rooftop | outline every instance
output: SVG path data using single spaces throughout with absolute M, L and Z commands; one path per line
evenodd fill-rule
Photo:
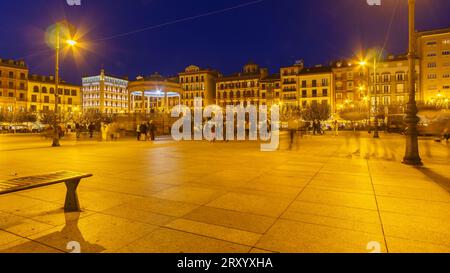
M 24 69 L 28 69 L 28 68 L 24 60 L 20 60 L 6 59 L 0 59 L 0 66 L 5 66 L 19 68 Z

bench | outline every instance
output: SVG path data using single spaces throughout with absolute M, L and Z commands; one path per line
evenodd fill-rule
M 25 190 L 47 186 L 61 183 L 65 183 L 67 190 L 65 201 L 64 210 L 66 212 L 79 212 L 80 208 L 77 194 L 76 190 L 81 179 L 93 176 L 91 174 L 81 173 L 69 171 L 59 171 L 52 173 L 48 174 L 24 177 L 7 180 L 0 180 L 0 195 L 17 192 Z

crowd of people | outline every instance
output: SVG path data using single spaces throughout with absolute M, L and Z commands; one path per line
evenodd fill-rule
M 156 126 L 152 120 L 148 122 L 144 122 L 140 124 L 137 124 L 136 133 L 138 142 L 142 140 L 145 141 L 149 140 L 154 141 L 156 136 Z

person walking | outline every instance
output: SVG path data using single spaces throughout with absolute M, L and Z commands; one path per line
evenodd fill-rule
M 144 137 L 144 141 L 148 140 L 147 139 L 147 131 L 148 129 L 146 123 L 144 123 L 146 122 L 142 123 L 140 127 L 140 131 L 141 135 L 145 136 Z
M 101 123 L 101 137 L 102 141 L 107 141 L 108 139 L 108 135 L 109 125 L 105 123 Z
M 335 133 L 335 136 L 338 136 L 339 134 L 339 125 L 336 119 L 333 124 Z
M 292 148 L 294 144 L 294 140 L 296 140 L 296 133 L 298 129 L 298 121 L 292 117 L 292 118 L 289 119 L 288 123 L 288 127 L 290 139 L 289 146 L 289 150 L 292 150 Z
M 141 125 L 139 124 L 137 124 L 136 132 L 137 136 L 137 141 L 140 141 L 141 135 Z
M 150 137 L 151 141 L 155 141 L 156 133 L 156 126 L 153 121 L 152 119 L 149 123 L 149 129 Z
M 76 123 L 75 123 L 76 139 L 79 139 L 80 138 L 81 128 L 80 124 L 78 122 Z
M 93 134 L 95 129 L 95 125 L 92 123 L 90 123 L 88 127 L 89 135 L 91 139 L 93 138 Z

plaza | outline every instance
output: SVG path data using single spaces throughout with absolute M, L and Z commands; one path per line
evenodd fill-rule
M 0 196 L 0 252 L 70 252 L 70 242 L 78 242 L 82 253 L 115 252 L 123 253 L 134 252 L 154 253 L 159 252 L 191 253 L 220 252 L 242 253 L 291 252 L 349 252 L 368 253 L 379 247 L 379 252 L 450 252 L 450 146 L 444 142 L 439 143 L 430 138 L 421 138 L 419 144 L 424 167 L 418 168 L 401 164 L 404 153 L 404 136 L 381 133 L 381 139 L 374 139 L 366 132 L 343 132 L 338 136 L 331 135 L 298 137 L 290 150 L 287 133 L 281 135 L 279 151 L 261 152 L 259 142 L 241 141 L 222 142 L 194 141 L 175 142 L 169 137 L 160 137 L 154 142 L 123 138 L 116 142 L 102 142 L 84 139 L 77 141 L 71 138 L 62 140 L 60 148 L 50 148 L 51 142 L 37 135 L 0 135 L 0 180 L 64 170 L 92 173 L 94 177 L 82 180 L 78 189 L 82 213 L 64 213 L 63 207 L 66 188 L 62 184 Z

